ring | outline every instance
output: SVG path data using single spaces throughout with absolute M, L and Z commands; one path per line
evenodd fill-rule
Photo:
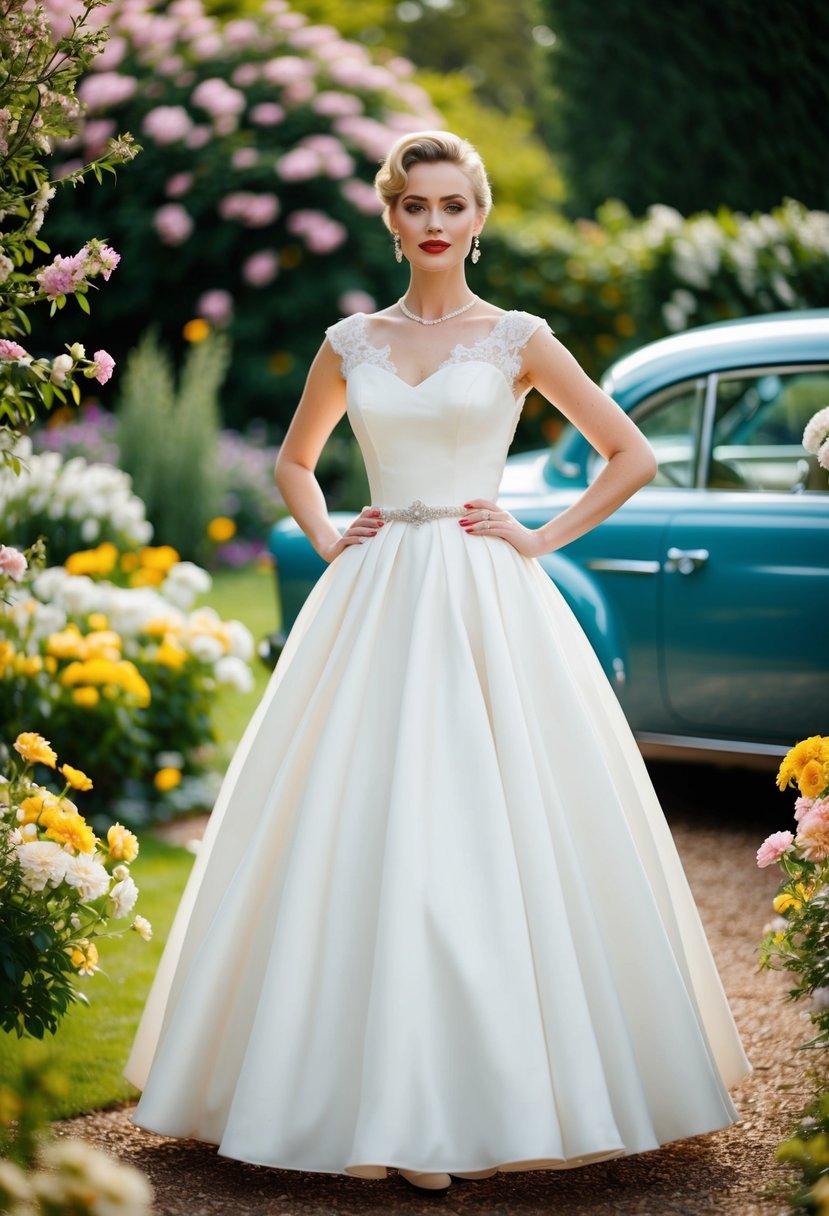
M 490 526 L 488 521 L 486 522 L 484 522 L 483 527 L 484 529 L 488 530 Z
M 484 517 L 487 521 L 488 520 L 490 519 L 490 511 L 486 509 L 484 513 Z

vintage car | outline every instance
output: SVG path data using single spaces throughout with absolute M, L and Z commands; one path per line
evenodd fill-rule
M 563 549 L 539 560 L 578 618 L 613 685 L 644 754 L 770 764 L 797 740 L 829 729 L 829 474 L 802 446 L 803 427 L 816 411 L 829 403 L 829 309 L 760 316 L 701 327 L 650 344 L 614 363 L 601 384 L 634 419 L 657 451 L 657 477 L 600 526 Z M 597 473 L 602 460 L 574 427 L 568 425 L 552 448 L 510 456 L 498 500 L 528 526 L 538 526 L 569 505 Z M 281 594 L 283 629 L 288 629 L 324 565 L 295 524 L 287 519 L 275 527 L 270 538 Z M 333 517 L 341 527 L 350 517 Z

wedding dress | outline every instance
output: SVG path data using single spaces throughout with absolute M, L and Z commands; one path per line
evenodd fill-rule
M 337 557 L 311 592 L 230 767 L 181 904 L 126 1072 L 143 1092 L 135 1122 L 159 1133 L 214 1142 L 226 1156 L 269 1166 L 383 1177 L 387 1165 L 427 1172 L 572 1167 L 724 1127 L 737 1117 L 726 1089 L 749 1070 L 684 874 L 648 775 L 614 694 L 575 619 L 540 566 L 502 540 L 467 536 L 454 516 L 419 519 L 413 511 Z M 513 396 L 524 344 L 542 321 L 523 312 L 501 314 L 487 338 L 456 350 L 433 374 L 415 386 L 399 378 L 389 352 L 369 342 L 365 315 L 350 316 L 327 331 L 347 379 L 348 416 L 364 456 L 374 504 L 389 508 L 461 506 L 472 497 L 495 498 L 523 399 Z

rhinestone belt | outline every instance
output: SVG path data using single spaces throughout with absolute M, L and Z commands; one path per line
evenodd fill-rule
M 463 516 L 465 512 L 464 508 L 453 506 L 435 506 L 427 505 L 419 500 L 415 500 L 406 508 L 380 508 L 380 516 L 383 521 L 412 523 L 418 528 L 422 523 L 438 519 Z

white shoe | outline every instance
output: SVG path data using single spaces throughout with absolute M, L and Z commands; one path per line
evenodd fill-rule
M 494 1176 L 498 1171 L 498 1167 L 470 1172 L 452 1172 L 451 1177 L 466 1180 L 482 1180 Z
M 438 1172 L 422 1172 L 398 1168 L 398 1172 L 403 1179 L 418 1189 L 436 1192 L 447 1190 L 451 1184 L 451 1178 L 448 1173 Z

